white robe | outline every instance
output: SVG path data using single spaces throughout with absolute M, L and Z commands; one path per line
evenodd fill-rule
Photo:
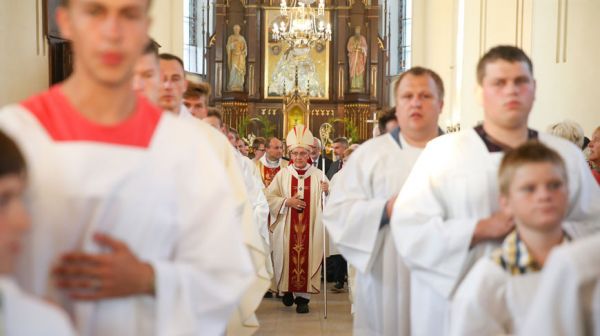
M 264 239 L 264 233 L 267 229 L 268 204 L 262 189 L 262 183 L 254 171 L 254 164 L 235 150 L 223 136 L 223 140 L 227 141 L 228 146 L 235 159 L 242 176 L 244 185 L 244 193 L 247 198 L 246 204 L 250 206 L 251 219 L 245 211 L 242 227 L 244 234 L 244 240 L 251 255 L 256 275 L 254 282 L 243 295 L 240 303 L 228 325 L 227 334 L 236 336 L 251 335 L 258 330 L 259 322 L 255 314 L 256 310 L 262 301 L 264 293 L 269 289 L 273 272 L 269 255 L 265 252 L 269 249 Z
M 274 249 L 273 255 L 275 287 L 273 290 L 279 293 L 288 292 L 288 283 L 291 276 L 289 269 L 290 262 L 289 257 L 290 246 L 291 214 L 291 208 L 284 205 L 285 199 L 292 197 L 292 177 L 298 177 L 297 173 L 291 164 L 280 170 L 267 189 L 267 198 L 273 223 L 270 227 L 270 231 L 273 232 L 272 248 Z M 301 246 L 308 250 L 308 288 L 307 293 L 320 293 L 321 276 L 320 272 L 323 256 L 322 196 L 320 181 L 327 181 L 320 170 L 308 164 L 308 170 L 304 173 L 304 178 L 310 177 L 310 207 L 303 211 L 310 216 L 309 225 L 309 244 Z M 300 179 L 299 184 L 305 180 Z
M 396 251 L 389 226 L 379 227 L 387 200 L 399 192 L 421 150 L 410 146 L 401 137 L 402 149 L 390 134 L 370 140 L 359 147 L 345 164 L 341 175 L 336 173 L 336 183 L 332 188 L 324 213 L 324 222 L 336 245 L 348 262 L 357 269 L 356 273 L 354 335 L 408 335 L 410 331 L 410 273 Z
M 268 246 L 269 235 L 268 230 L 268 223 L 269 208 L 264 191 L 264 186 L 257 168 L 254 162 L 247 157 L 236 151 L 235 151 L 237 159 L 240 165 L 248 193 L 249 199 L 252 205 L 254 217 L 254 222 L 257 230 L 262 238 L 264 243 Z
M 554 249 L 551 253 L 542 272 L 539 286 L 530 308 L 520 335 L 568 336 L 589 335 L 600 335 L 600 233 L 594 236 L 576 241 L 568 245 Z
M 396 246 L 411 271 L 413 282 L 411 311 L 414 317 L 422 322 L 418 330 L 412 325 L 413 333 L 428 335 L 444 335 L 448 330 L 449 301 L 460 282 L 479 257 L 489 254 L 498 244 L 487 241 L 469 249 L 475 224 L 498 210 L 498 195 L 497 172 L 503 153 L 490 153 L 482 140 L 473 128 L 459 132 L 446 135 L 430 141 L 416 163 L 395 203 L 391 223 Z M 538 134 L 541 141 L 561 154 L 567 166 L 569 186 L 569 209 L 564 229 L 573 239 L 598 231 L 600 218 L 600 191 L 591 174 L 581 150 L 568 141 L 546 134 Z M 582 221 L 576 225 L 568 221 Z M 440 323 L 429 323 L 432 319 Z
M 253 277 L 252 263 L 244 246 L 239 228 L 241 214 L 224 171 L 223 163 L 216 158 L 217 153 L 206 144 L 210 141 L 197 128 L 166 113 L 161 116 L 148 148 L 142 148 L 87 141 L 56 142 L 51 139 L 35 117 L 21 106 L 10 106 L 0 112 L 0 127 L 16 140 L 25 154 L 28 163 L 30 183 L 27 193 L 33 226 L 26 239 L 19 267 L 19 283 L 39 297 L 47 297 L 60 304 L 71 314 L 81 335 L 215 335 L 224 333 L 227 321 Z M 71 301 L 53 285 L 48 273 L 59 256 L 68 251 L 79 250 L 91 253 L 103 252 L 92 239 L 93 232 L 105 232 L 125 242 L 137 257 L 151 264 L 155 273 L 155 296 L 134 296 L 90 302 Z
M 520 275 L 512 275 L 489 258 L 483 257 L 478 261 L 462 283 L 453 299 L 451 314 L 450 335 L 457 336 L 467 336 L 515 334 L 522 326 L 530 305 L 539 283 L 540 273 L 536 272 Z
M 244 242 L 250 254 L 255 272 L 255 277 L 252 283 L 244 293 L 227 326 L 227 334 L 236 336 L 251 335 L 258 329 L 259 325 L 255 312 L 262 300 L 264 293 L 269 288 L 273 272 L 270 256 L 267 252 L 269 248 L 265 246 L 264 235 L 268 230 L 267 226 L 268 206 L 262 188 L 262 183 L 256 174 L 254 164 L 237 152 L 223 134 L 207 123 L 192 116 L 184 105 L 178 117 L 199 127 L 200 131 L 208 138 L 210 145 L 217 153 L 217 157 L 225 166 L 227 176 L 233 187 L 234 195 L 238 203 L 237 208 L 241 209 L 242 214 L 241 226 Z
M 23 292 L 11 278 L 4 276 L 0 276 L 0 334 L 4 336 L 36 336 L 40 335 L 67 336 L 75 335 L 74 330 L 70 323 L 66 314 L 58 308 L 35 298 Z

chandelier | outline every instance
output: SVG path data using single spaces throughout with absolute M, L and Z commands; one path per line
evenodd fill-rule
M 325 0 L 320 0 L 317 8 L 310 6 L 316 0 L 292 0 L 292 6 L 297 2 L 297 6 L 289 8 L 286 0 L 281 0 L 280 8 L 280 12 L 282 20 L 279 23 L 275 22 L 272 28 L 272 36 L 275 41 L 284 41 L 292 48 L 310 48 L 317 42 L 322 42 L 331 41 L 332 34 L 330 22 L 325 25 Z

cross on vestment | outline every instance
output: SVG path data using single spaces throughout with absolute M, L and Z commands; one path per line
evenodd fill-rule
M 368 119 L 365 121 L 369 124 L 373 124 L 373 128 L 375 128 L 377 126 L 378 122 L 377 116 L 376 112 L 373 112 L 373 119 Z

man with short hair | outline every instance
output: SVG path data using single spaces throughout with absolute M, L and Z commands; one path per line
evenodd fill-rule
M 159 54 L 159 60 L 161 84 L 159 94 L 158 105 L 164 110 L 172 113 L 177 116 L 187 118 L 191 117 L 191 114 L 183 104 L 183 94 L 187 89 L 188 83 L 185 77 L 185 73 L 183 61 L 178 57 L 172 54 L 167 53 Z
M 236 310 L 228 324 L 227 331 L 228 335 L 235 335 L 252 331 L 259 327 L 254 312 L 260 303 L 263 292 L 269 288 L 270 279 L 272 275 L 272 264 L 268 252 L 268 230 L 267 226 L 268 206 L 261 187 L 256 193 L 252 175 L 259 176 L 255 169 L 250 171 L 252 174 L 247 173 L 249 168 L 244 167 L 236 150 L 231 147 L 226 135 L 222 131 L 222 117 L 218 109 L 212 108 L 203 120 L 194 119 L 187 111 L 186 107 L 182 106 L 178 117 L 197 127 L 199 132 L 205 136 L 207 141 L 214 150 L 219 160 L 224 164 L 228 180 L 232 183 L 234 195 L 238 203 L 237 208 L 242 208 L 242 215 L 241 224 L 244 242 L 251 256 L 255 272 L 255 276 L 251 285 L 243 294 L 240 306 Z
M 430 69 L 415 67 L 403 73 L 395 83 L 394 89 L 396 112 L 400 127 L 386 134 L 368 141 L 359 147 L 347 161 L 342 172 L 336 175 L 324 213 L 324 222 L 339 251 L 357 271 L 354 298 L 355 310 L 354 335 L 411 335 L 413 328 L 410 311 L 411 293 L 411 277 L 408 269 L 397 253 L 389 225 L 393 203 L 411 169 L 427 142 L 439 135 L 438 121 L 443 105 L 444 88 L 440 76 Z
M 151 39 L 146 46 L 141 57 L 137 61 L 134 70 L 133 89 L 137 92 L 143 94 L 154 104 L 158 104 L 158 95 L 161 81 L 158 57 L 158 45 Z
M 0 127 L 15 138 L 29 159 L 31 183 L 28 190 L 32 229 L 23 247 L 23 255 L 17 272 L 19 281 L 29 292 L 59 304 L 68 311 L 81 335 L 123 335 L 224 334 L 227 322 L 252 279 L 252 266 L 239 229 L 240 215 L 222 164 L 197 129 L 159 110 L 144 97 L 134 93 L 132 86 L 133 68 L 148 42 L 149 0 L 71 0 L 63 2 L 57 11 L 57 22 L 63 37 L 70 41 L 74 51 L 74 71 L 66 81 L 18 105 L 6 107 L 0 114 Z
M 311 148 L 311 152 L 310 156 L 312 161 L 313 166 L 323 171 L 323 160 L 324 162 L 324 172 L 327 172 L 333 162 L 328 158 L 324 156 L 321 156 L 323 148 L 320 139 L 314 137 L 313 147 Z
M 241 138 L 240 137 L 237 141 L 236 146 L 238 150 L 243 156 L 248 157 L 249 152 L 248 150 L 248 146 L 245 140 Z
M 210 94 L 210 85 L 207 83 L 189 83 L 187 89 L 183 95 L 183 101 L 184 105 L 193 116 L 199 119 L 203 119 L 207 116 L 208 110 L 208 98 Z
M 479 257 L 487 255 L 498 246 L 498 242 L 514 229 L 514 219 L 499 210 L 497 182 L 498 166 L 505 150 L 514 148 L 532 139 L 537 139 L 560 154 L 566 163 L 569 183 L 569 202 L 565 230 L 574 238 L 597 231 L 600 218 L 600 190 L 595 184 L 580 150 L 566 140 L 528 129 L 528 117 L 534 102 L 536 85 L 531 60 L 521 49 L 513 46 L 499 46 L 491 49 L 480 60 L 477 67 L 477 80 L 484 112 L 483 125 L 442 136 L 429 142 L 415 164 L 395 203 L 391 223 L 396 248 L 411 271 L 413 289 L 411 293 L 411 312 L 423 328 L 413 331 L 418 334 L 441 335 L 446 334 L 450 301 L 465 275 Z
M 252 145 L 253 153 L 254 157 L 252 159 L 255 163 L 265 154 L 266 146 L 266 139 L 262 137 L 257 137 L 253 140 Z
M 382 135 L 388 133 L 392 131 L 398 127 L 398 123 L 396 115 L 396 112 L 394 107 L 392 107 L 392 108 L 384 113 L 378 120 L 378 126 L 380 131 L 380 135 Z
M 347 140 L 345 137 L 341 137 L 334 139 L 332 147 L 334 156 L 337 160 L 332 163 L 330 167 L 326 172 L 328 179 L 332 179 L 335 174 L 342 168 L 343 162 L 343 153 L 349 146 L 348 138 Z
M 265 188 L 268 187 L 271 182 L 280 169 L 285 167 L 289 164 L 286 160 L 282 159 L 283 155 L 283 145 L 282 141 L 275 137 L 272 137 L 267 140 L 266 153 L 256 162 L 257 168 L 262 178 Z
M 293 163 L 279 171 L 268 187 L 266 192 L 272 220 L 270 230 L 273 234 L 273 256 L 275 275 L 274 291 L 284 295 L 282 300 L 285 306 L 290 306 L 296 303 L 296 312 L 302 314 L 309 312 L 310 293 L 320 293 L 321 275 L 321 268 L 323 256 L 323 229 L 321 219 L 323 193 L 328 193 L 328 181 L 319 170 L 308 163 L 310 151 L 313 141 L 312 133 L 303 125 L 297 125 L 287 136 L 286 141 Z

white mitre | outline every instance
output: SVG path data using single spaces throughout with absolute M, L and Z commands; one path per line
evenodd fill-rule
M 309 129 L 304 125 L 299 124 L 295 126 L 288 134 L 286 138 L 286 142 L 289 152 L 296 148 L 301 147 L 306 149 L 310 151 L 313 145 L 313 135 Z

